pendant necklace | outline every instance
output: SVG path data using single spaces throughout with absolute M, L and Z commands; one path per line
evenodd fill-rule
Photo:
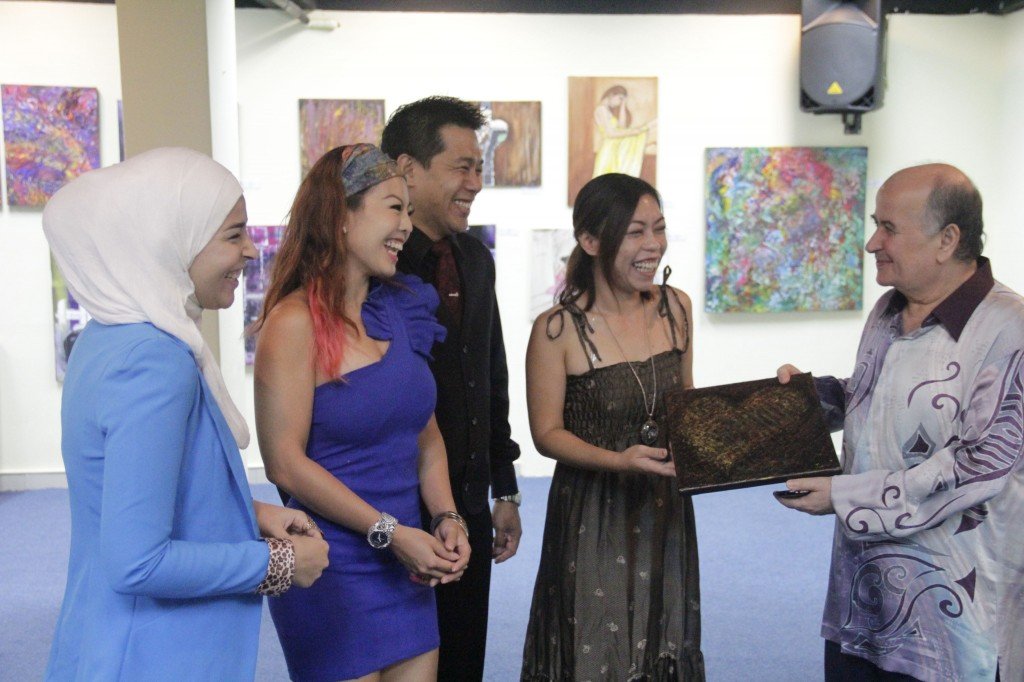
M 646 314 L 645 302 L 642 303 L 644 313 L 643 325 L 653 380 L 653 387 L 650 406 L 648 404 L 646 390 L 636 370 L 625 354 L 622 347 L 602 311 L 600 314 L 616 346 L 640 387 L 644 403 L 644 408 L 648 418 L 641 427 L 639 433 L 641 442 L 648 446 L 653 446 L 659 437 L 659 427 L 653 416 L 656 405 L 657 391 L 657 377 L 654 359 L 651 349 Z

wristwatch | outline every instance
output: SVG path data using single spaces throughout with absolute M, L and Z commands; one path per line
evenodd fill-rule
M 522 499 L 522 492 L 517 492 L 511 495 L 501 496 L 494 498 L 498 501 L 510 502 L 516 505 L 517 507 L 521 505 Z
M 377 549 L 383 549 L 389 546 L 398 522 L 394 517 L 386 513 L 381 513 L 380 519 L 367 531 L 367 540 L 370 545 Z

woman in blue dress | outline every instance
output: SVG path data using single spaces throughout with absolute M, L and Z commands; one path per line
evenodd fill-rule
M 249 431 L 226 389 L 218 367 L 197 326 L 202 310 L 230 307 L 245 263 L 257 253 L 246 231 L 246 208 L 239 183 L 229 171 L 197 151 L 164 148 L 148 151 L 118 165 L 87 173 L 57 192 L 43 212 L 43 227 L 54 256 L 73 295 L 92 317 L 72 349 L 63 388 L 62 451 L 68 482 L 72 527 L 67 583 L 45 679 L 62 682 L 253 680 L 256 665 L 263 594 L 278 594 L 292 585 L 308 586 L 326 565 L 328 548 L 305 513 L 252 501 L 239 448 L 248 445 Z
M 435 290 L 414 277 L 396 274 L 397 257 L 411 231 L 408 188 L 395 163 L 372 145 L 360 144 L 330 150 L 311 170 L 298 191 L 285 235 L 277 254 L 260 319 L 254 372 L 258 437 L 268 476 L 290 498 L 289 506 L 308 512 L 325 532 L 330 548 L 330 568 L 313 589 L 286 595 L 270 604 L 292 680 L 334 682 L 338 680 L 435 680 L 439 639 L 432 586 L 460 579 L 470 557 L 465 523 L 454 510 L 443 442 L 433 416 L 436 388 L 428 366 L 431 348 L 445 333 L 432 314 L 439 301 Z M 420 500 L 434 518 L 428 533 L 420 528 Z

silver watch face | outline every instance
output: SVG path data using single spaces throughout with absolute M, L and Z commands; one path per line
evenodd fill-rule
M 391 542 L 393 533 L 397 524 L 397 519 L 386 513 L 382 513 L 380 519 L 367 531 L 367 540 L 370 545 L 377 549 L 382 549 L 388 547 Z
M 372 529 L 368 535 L 368 541 L 371 546 L 378 549 L 386 548 L 391 543 L 391 534 L 383 530 Z

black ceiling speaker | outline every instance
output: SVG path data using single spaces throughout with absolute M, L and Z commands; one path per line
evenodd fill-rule
M 881 0 L 857 0 L 846 2 L 831 0 L 802 0 L 802 27 L 800 61 L 800 110 L 815 113 L 841 113 L 847 134 L 860 132 L 860 114 L 881 107 L 884 87 L 884 49 L 885 17 Z

